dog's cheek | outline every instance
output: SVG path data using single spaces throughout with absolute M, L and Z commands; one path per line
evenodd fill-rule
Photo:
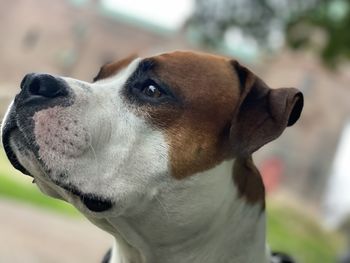
M 142 106 L 135 113 L 139 118 L 144 119 L 153 130 L 158 131 L 162 134 L 162 139 L 167 148 L 168 168 L 171 176 L 177 179 L 181 179 L 194 174 L 211 168 L 221 162 L 224 158 L 224 152 L 222 149 L 222 143 L 223 139 L 219 133 L 217 126 L 223 126 L 223 124 L 213 123 L 205 119 L 203 121 L 199 118 L 192 118 L 191 114 L 186 114 L 183 109 L 170 106 L 164 107 L 158 107 Z
M 217 148 L 217 138 L 208 134 L 204 135 L 201 131 L 188 130 L 184 127 L 179 126 L 177 127 L 173 127 L 167 131 L 167 141 L 169 145 L 169 161 L 171 169 L 171 175 L 177 179 L 181 179 L 211 168 L 219 163 L 223 158 L 222 153 Z

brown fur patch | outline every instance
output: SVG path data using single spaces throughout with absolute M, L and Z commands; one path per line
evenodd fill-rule
M 158 56 L 152 58 L 155 62 L 154 74 L 167 84 L 182 101 L 182 105 L 178 107 L 149 107 L 148 112 L 153 123 L 164 130 L 170 147 L 170 158 L 172 175 L 179 179 L 211 168 L 225 159 L 226 155 L 227 140 L 229 132 L 228 124 L 230 124 L 240 94 L 238 78 L 233 69 L 229 59 L 217 56 L 188 52 L 175 52 Z
M 102 66 L 96 77 L 93 80 L 94 82 L 99 80 L 107 78 L 112 76 L 119 72 L 120 70 L 126 67 L 136 58 L 136 54 L 133 54 L 123 59 L 116 62 L 110 63 L 108 63 Z
M 234 182 L 238 189 L 240 197 L 244 197 L 249 203 L 254 204 L 261 202 L 262 204 L 262 208 L 265 209 L 265 188 L 262 179 L 261 175 L 250 156 L 246 158 L 237 158 L 234 165 L 233 174 Z

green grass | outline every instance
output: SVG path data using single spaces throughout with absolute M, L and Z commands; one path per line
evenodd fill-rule
M 337 256 L 342 244 L 340 237 L 336 234 L 327 231 L 310 216 L 305 213 L 300 209 L 276 202 L 269 202 L 268 211 L 268 239 L 272 250 L 286 252 L 296 258 L 299 263 L 335 263 Z
M 341 242 L 336 234 L 327 232 L 321 226 L 309 216 L 305 215 L 302 210 L 289 206 L 285 203 L 277 202 L 273 200 L 268 200 L 268 238 L 270 246 L 272 250 L 286 252 L 292 255 L 297 259 L 299 263 L 332 263 L 336 262 L 336 256 L 338 251 L 341 246 Z M 42 194 L 35 185 L 30 183 L 31 179 L 22 175 L 11 167 L 5 156 L 2 149 L 0 147 L 0 197 L 15 199 L 19 201 L 28 203 L 71 216 L 77 216 L 78 212 L 70 205 L 64 202 L 50 198 Z
M 13 180 L 7 177 L 0 174 L 0 196 L 4 198 L 8 198 L 15 199 L 20 201 L 29 203 L 45 208 L 55 211 L 74 216 L 79 214 L 71 205 L 67 204 L 62 201 L 53 199 L 46 196 L 41 193 L 34 185 L 32 186 L 23 183 L 19 183 L 17 180 Z

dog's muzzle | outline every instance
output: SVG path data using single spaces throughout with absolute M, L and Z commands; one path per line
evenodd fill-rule
M 25 76 L 21 83 L 21 89 L 20 93 L 16 95 L 15 99 L 4 121 L 2 131 L 2 139 L 5 151 L 9 160 L 13 166 L 24 174 L 34 177 L 27 168 L 22 165 L 19 161 L 15 153 L 25 156 L 30 154 L 32 160 L 35 155 L 35 162 L 44 170 L 45 166 L 42 162 L 39 153 L 39 147 L 37 144 L 34 133 L 34 122 L 33 117 L 35 113 L 47 108 L 51 108 L 55 106 L 66 107 L 70 106 L 74 101 L 74 95 L 67 83 L 61 78 L 46 74 L 36 74 L 32 73 Z M 93 194 L 85 193 L 81 192 L 73 186 L 63 184 L 47 176 L 46 179 L 50 181 L 74 195 L 79 197 L 82 203 L 90 210 L 94 212 L 102 212 L 112 208 L 112 201 Z M 48 175 L 51 172 L 46 171 Z
M 69 88 L 63 79 L 47 74 L 36 74 L 32 73 L 26 75 L 21 82 L 21 92 L 16 95 L 14 102 L 5 119 L 2 128 L 2 140 L 5 151 L 12 165 L 17 169 L 27 175 L 31 175 L 28 171 L 18 160 L 10 143 L 10 138 L 13 137 L 16 144 L 18 144 L 19 148 L 28 148 L 35 154 L 37 154 L 38 147 L 35 143 L 33 132 L 33 125 L 32 117 L 34 113 L 42 109 L 56 105 L 67 104 L 69 103 Z

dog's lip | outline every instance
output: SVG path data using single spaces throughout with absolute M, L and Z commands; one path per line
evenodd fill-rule
M 10 121 L 5 124 L 2 135 L 2 140 L 4 149 L 7 156 L 9 160 L 13 167 L 21 172 L 26 175 L 33 177 L 20 163 L 17 158 L 10 145 L 10 135 L 15 131 L 20 129 L 17 126 L 14 121 Z
M 81 201 L 90 211 L 95 212 L 103 212 L 109 210 L 113 205 L 113 203 L 109 200 L 105 198 L 89 193 L 84 193 L 79 190 L 75 187 L 71 185 L 65 185 L 59 182 L 55 182 L 55 185 L 56 184 L 72 194 L 78 197 Z
M 81 200 L 88 209 L 94 212 L 103 212 L 108 210 L 112 207 L 112 203 L 110 200 L 106 200 L 100 199 L 100 198 L 93 195 L 82 195 L 84 196 L 80 196 L 80 198 Z

